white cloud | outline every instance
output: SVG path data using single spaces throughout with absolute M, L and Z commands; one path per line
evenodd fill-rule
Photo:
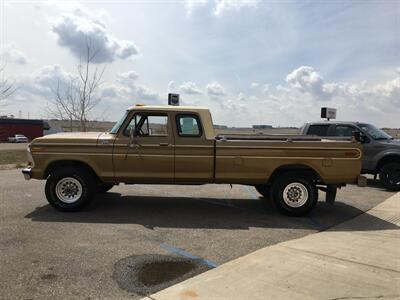
M 167 89 L 168 93 L 175 93 L 179 90 L 178 89 L 175 82 L 174 81 L 170 81 L 168 84 Z
M 206 88 L 207 92 L 207 94 L 213 97 L 218 97 L 226 95 L 226 91 L 225 90 L 221 84 L 217 82 L 214 82 L 207 84 Z
M 86 56 L 87 46 L 88 42 L 91 46 L 93 51 L 99 51 L 92 61 L 95 63 L 101 63 L 112 62 L 118 59 L 126 59 L 136 55 L 140 52 L 133 42 L 125 40 L 120 40 L 109 34 L 106 30 L 105 24 L 91 16 L 82 10 L 78 9 L 71 13 L 65 14 L 55 20 L 52 25 L 52 30 L 57 36 L 59 45 L 68 49 L 78 58 Z
M 207 106 L 211 108 L 216 123 L 234 126 L 249 126 L 253 124 L 272 124 L 278 126 L 292 125 L 299 126 L 305 122 L 319 119 L 319 111 L 321 106 L 337 107 L 338 111 L 338 118 L 343 120 L 366 121 L 382 126 L 398 127 L 397 116 L 400 112 L 400 75 L 379 84 L 370 84 L 364 81 L 357 83 L 324 82 L 321 75 L 309 66 L 306 70 L 299 68 L 290 72 L 286 77 L 286 83 L 282 85 L 268 86 L 267 93 L 257 93 L 251 90 L 247 93 L 228 91 L 218 82 L 211 82 L 205 87 L 206 92 L 184 100 L 186 104 Z M 116 81 L 102 84 L 96 94 L 101 100 L 100 109 L 105 109 L 112 115 L 110 119 L 115 119 L 125 108 L 136 103 L 155 104 L 165 104 L 158 91 L 148 86 L 141 84 L 139 75 L 133 70 L 116 75 Z M 63 88 L 71 80 L 76 79 L 75 75 L 67 72 L 57 65 L 46 66 L 27 76 L 20 78 L 16 83 L 19 88 L 11 98 L 9 108 L 16 104 L 19 108 L 13 110 L 14 115 L 20 109 L 24 111 L 33 110 L 38 107 L 44 107 L 54 96 L 53 90 L 57 87 L 58 81 Z M 171 81 L 168 88 L 172 92 L 181 92 L 181 85 L 190 86 L 186 83 L 179 85 Z M 329 97 L 321 104 L 320 88 L 315 90 L 313 86 L 318 83 Z M 260 90 L 267 87 L 260 84 Z
M 219 16 L 228 11 L 238 11 L 245 7 L 255 7 L 261 0 L 185 0 L 184 3 L 188 15 L 192 14 L 193 11 L 201 7 L 203 7 L 210 3 L 213 8 L 212 11 L 215 16 Z
M 134 71 L 130 71 L 126 72 L 117 74 L 117 79 L 115 83 L 106 83 L 100 87 L 99 92 L 101 96 L 115 103 L 127 103 L 127 105 L 132 105 L 136 100 L 136 103 L 141 103 L 146 102 L 150 104 L 159 104 L 161 98 L 160 94 L 156 91 L 148 87 L 138 83 L 139 75 Z
M 65 89 L 69 84 L 72 80 L 77 80 L 77 76 L 73 74 L 69 73 L 65 71 L 58 65 L 49 65 L 41 68 L 34 72 L 28 76 L 20 78 L 17 82 L 19 88 L 17 93 L 21 92 L 28 100 L 30 95 L 38 96 L 46 99 L 50 99 L 54 97 L 54 92 L 59 85 L 60 89 Z
M 208 2 L 208 0 L 185 0 L 184 3 L 186 10 L 187 14 L 189 15 L 196 9 L 200 7 L 205 6 Z
M 292 87 L 296 88 L 305 93 L 309 93 L 315 97 L 320 100 L 325 100 L 328 95 L 324 89 L 324 82 L 322 76 L 318 73 L 311 67 L 307 66 L 303 66 L 294 70 L 286 76 L 286 82 L 290 84 Z
M 268 84 L 264 84 L 262 87 L 262 93 L 264 94 L 268 94 L 270 90 L 270 85 Z
M 161 98 L 160 94 L 152 89 L 145 86 L 139 85 L 135 87 L 135 90 L 136 94 L 140 101 L 141 100 L 149 100 L 154 102 L 158 102 Z
M 194 82 L 187 81 L 189 82 L 184 82 L 183 84 L 179 86 L 179 91 L 180 91 L 186 94 L 195 95 L 202 94 L 202 92 L 197 86 Z
M 138 72 L 132 71 L 127 71 L 129 72 L 121 73 L 117 74 L 117 81 L 121 83 L 122 84 L 127 85 L 134 84 L 134 83 L 138 78 L 139 77 L 137 73 Z
M 301 67 L 290 72 L 286 77 L 286 84 L 273 86 L 265 85 L 260 87 L 266 91 L 258 95 L 246 94 L 241 92 L 234 96 L 229 91 L 225 93 L 225 97 L 219 101 L 212 101 L 216 98 L 210 93 L 206 105 L 211 107 L 216 116 L 215 119 L 218 124 L 227 124 L 235 126 L 248 126 L 254 124 L 272 124 L 276 126 L 300 126 L 305 122 L 319 120 L 320 106 L 330 106 L 338 109 L 338 118 L 342 120 L 361 121 L 373 123 L 379 126 L 398 127 L 396 119 L 400 111 L 400 76 L 379 84 L 371 84 L 365 81 L 355 83 L 325 82 L 320 74 L 311 67 Z M 231 117 L 233 113 L 235 115 L 234 122 Z
M 250 88 L 258 88 L 260 84 L 256 82 L 252 82 L 250 86 L 252 87 Z
M 27 64 L 28 60 L 24 53 L 16 48 L 16 47 L 15 43 L 11 43 L 9 44 L 4 46 L 0 51 L 0 59 L 6 63 L 12 63 L 22 65 Z
M 392 103 L 400 107 L 400 76 L 396 78 L 383 84 L 378 85 L 374 87 L 373 92 L 374 93 L 380 96 L 380 98 L 386 99 L 390 101 Z
M 220 16 L 222 14 L 227 11 L 238 11 L 243 8 L 246 7 L 253 7 L 257 5 L 260 1 L 258 0 L 216 0 L 216 5 L 213 11 L 213 12 L 216 16 Z

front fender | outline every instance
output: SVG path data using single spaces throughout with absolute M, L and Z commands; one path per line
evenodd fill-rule
M 386 149 L 388 150 L 384 150 L 375 155 L 373 161 L 373 169 L 376 170 L 382 160 L 390 156 L 394 156 L 399 158 L 400 160 L 400 149 Z

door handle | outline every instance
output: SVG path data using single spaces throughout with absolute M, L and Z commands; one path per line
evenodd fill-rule
M 159 146 L 169 146 L 169 143 L 159 143 Z

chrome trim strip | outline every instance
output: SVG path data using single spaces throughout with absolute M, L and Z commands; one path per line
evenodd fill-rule
M 113 154 L 112 152 L 106 153 L 102 153 L 84 152 L 48 152 L 42 151 L 40 152 L 34 152 L 35 155 L 50 155 L 48 154 L 55 155 L 98 155 L 96 156 L 103 155 L 108 155 L 112 156 Z
M 327 159 L 338 160 L 358 160 L 362 157 L 347 158 L 343 157 L 344 158 L 338 157 L 339 158 L 327 157 L 310 157 L 306 156 L 302 157 L 279 156 L 242 156 L 238 155 L 234 156 L 218 156 L 217 154 L 216 159 L 223 158 L 229 159 L 238 158 L 245 158 L 264 159 L 302 159 L 321 160 Z
M 357 148 L 337 147 L 331 147 L 333 148 L 327 147 L 287 147 L 279 146 L 281 147 L 271 146 L 242 146 L 238 145 L 226 146 L 218 146 L 220 145 L 216 146 L 217 150 L 223 148 L 229 148 L 254 149 L 287 149 L 306 150 L 356 150 L 360 152 L 361 151 Z
M 160 147 L 160 144 L 141 144 L 141 147 Z M 122 147 L 126 148 L 131 144 L 127 143 L 129 144 L 114 144 L 115 147 Z M 170 144 L 169 143 L 168 147 L 175 147 L 174 145 Z M 164 146 L 162 147 L 166 147 L 168 146 Z
M 77 147 L 88 146 L 98 146 L 97 141 L 94 143 L 36 143 L 31 146 L 32 148 L 36 147 L 51 146 L 73 146 Z
M 212 148 L 213 150 L 214 146 L 212 145 L 175 145 L 176 148 L 196 148 L 194 147 L 199 148 Z

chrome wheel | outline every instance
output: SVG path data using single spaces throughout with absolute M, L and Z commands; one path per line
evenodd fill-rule
M 77 201 L 81 198 L 83 191 L 82 184 L 76 179 L 72 177 L 65 177 L 60 180 L 57 184 L 55 190 L 56 190 L 56 194 L 59 200 L 65 203 L 71 204 Z
M 285 188 L 283 192 L 283 199 L 286 205 L 293 208 L 297 208 L 302 206 L 307 202 L 309 195 L 306 186 L 301 183 L 297 182 L 293 182 L 293 183 L 288 184 Z

